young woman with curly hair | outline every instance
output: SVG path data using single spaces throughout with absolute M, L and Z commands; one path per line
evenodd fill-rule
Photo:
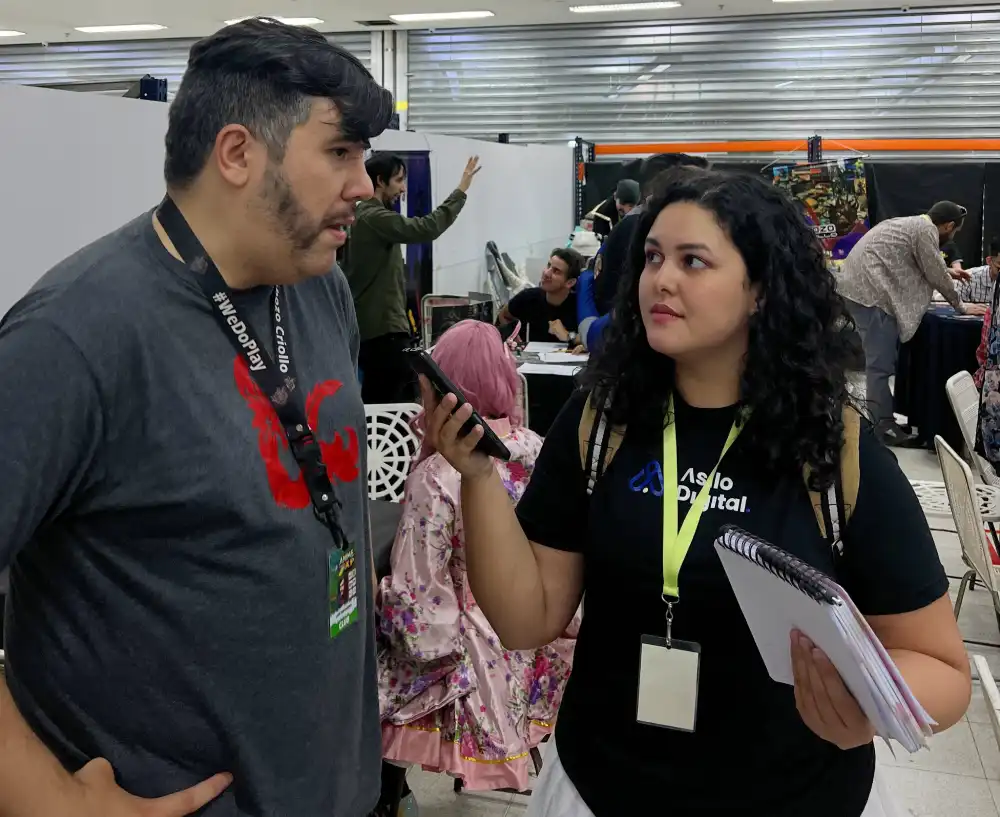
M 831 549 L 819 531 L 803 474 L 812 471 L 815 488 L 828 488 L 839 476 L 847 391 L 845 309 L 815 238 L 788 198 L 756 177 L 687 169 L 673 174 L 642 218 L 604 347 L 584 376 L 585 391 L 567 404 L 544 444 L 531 482 L 515 513 L 490 460 L 473 451 L 480 432 L 459 435 L 469 412 L 449 396 L 430 412 L 427 426 L 436 447 L 461 473 L 468 570 L 474 595 L 507 647 L 535 648 L 562 632 L 585 593 L 584 621 L 555 736 L 558 752 L 550 752 L 529 813 L 549 817 L 660 813 L 667 817 L 712 814 L 782 817 L 855 817 L 891 813 L 874 779 L 873 729 L 827 658 L 798 633 L 786 634 L 795 674 L 795 688 L 771 681 L 712 544 L 721 526 L 735 524 L 834 576 L 849 592 L 941 730 L 960 720 L 970 699 L 969 663 L 947 597 L 948 584 L 920 506 L 896 462 L 864 422 L 859 446 L 859 495 L 840 549 Z M 672 636 L 701 646 L 695 730 L 686 733 L 637 722 L 642 637 L 665 635 L 664 541 L 681 541 L 689 514 L 696 523 L 677 576 Z M 617 453 L 592 490 L 581 465 L 578 428 L 588 395 L 626 432 Z M 707 499 L 693 510 L 703 482 L 709 486 Z M 677 687 L 664 683 L 661 695 L 678 697 Z

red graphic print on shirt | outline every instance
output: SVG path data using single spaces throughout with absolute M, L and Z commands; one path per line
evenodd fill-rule
M 265 466 L 269 487 L 278 506 L 297 510 L 304 509 L 311 503 L 303 474 L 290 475 L 280 457 L 281 452 L 288 449 L 288 442 L 276 412 L 253 378 L 246 362 L 238 356 L 234 364 L 234 373 L 237 387 L 253 414 L 253 427 L 257 430 L 259 449 Z M 330 442 L 318 441 L 331 483 L 352 482 L 359 477 L 359 439 L 354 428 L 346 428 L 346 439 L 337 431 Z M 325 399 L 334 396 L 343 385 L 340 381 L 328 380 L 317 384 L 306 399 L 306 414 L 309 425 L 314 430 L 318 428 L 320 408 Z

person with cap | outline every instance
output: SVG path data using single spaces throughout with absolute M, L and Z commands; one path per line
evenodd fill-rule
M 867 401 L 880 436 L 888 446 L 914 447 L 919 443 L 895 423 L 889 379 L 895 374 L 899 341 L 906 342 L 913 338 L 936 289 L 961 314 L 984 315 L 985 307 L 980 304 L 964 304 L 951 279 L 967 279 L 969 274 L 948 269 L 941 251 L 962 229 L 967 209 L 948 200 L 936 204 L 924 215 L 889 219 L 874 226 L 857 244 L 845 261 L 838 279 L 838 286 L 861 336 L 866 362 Z
M 707 168 L 709 164 L 705 158 L 686 154 L 659 154 L 645 159 L 640 169 L 640 181 L 624 180 L 627 184 L 616 191 L 616 196 L 622 194 L 627 198 L 634 197 L 637 204 L 628 207 L 604 243 L 593 264 L 593 269 L 581 276 L 577 289 L 578 317 L 580 342 L 588 350 L 594 350 L 610 320 L 611 307 L 621 273 L 627 262 L 628 255 L 639 220 L 632 217 L 643 213 L 643 201 L 648 201 L 666 172 L 679 167 Z
M 617 184 L 615 192 L 587 214 L 585 218 L 591 220 L 593 224 L 593 231 L 602 242 L 608 237 L 614 228 L 624 216 L 631 212 L 640 202 L 641 187 L 634 179 L 622 179 Z

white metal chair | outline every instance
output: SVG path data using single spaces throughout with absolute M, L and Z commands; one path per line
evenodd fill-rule
M 365 407 L 367 431 L 367 466 L 368 492 L 370 500 L 386 500 L 397 503 L 402 502 L 405 494 L 405 482 L 422 443 L 410 425 L 413 418 L 423 410 L 419 404 L 403 403 L 369 405 Z
M 975 486 L 978 507 L 985 523 L 990 530 L 995 542 L 1000 542 L 994 525 L 1000 521 L 1000 480 L 990 465 L 975 453 L 975 441 L 979 407 L 979 393 L 972 377 L 968 372 L 959 372 L 947 381 L 946 390 L 950 404 L 960 428 L 965 445 L 982 483 Z M 929 516 L 951 516 L 951 507 L 943 484 L 929 481 L 910 481 L 924 511 Z
M 971 660 L 979 679 L 996 742 L 1000 745 L 1000 692 L 985 657 L 977 654 L 971 654 Z
M 971 468 L 939 435 L 934 441 L 964 560 L 969 567 L 962 579 L 955 605 L 955 616 L 959 616 L 966 591 L 973 580 L 979 580 L 991 596 L 1000 627 L 1000 572 L 993 563 L 984 532 L 984 521 L 979 509 L 975 483 Z
M 946 388 L 948 399 L 960 427 L 968 454 L 968 459 L 975 467 L 981 481 L 987 485 L 1000 487 L 1000 479 L 991 465 L 976 453 L 975 447 L 980 405 L 980 394 L 972 376 L 967 372 L 958 372 L 947 381 Z

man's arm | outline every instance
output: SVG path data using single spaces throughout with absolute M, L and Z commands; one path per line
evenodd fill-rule
M 75 807 L 74 797 L 76 785 L 73 777 L 63 769 L 54 756 L 34 734 L 20 715 L 11 697 L 4 679 L 0 674 L 0 817 L 33 817 L 37 815 L 68 816 Z
M 504 326 L 519 320 L 524 322 L 523 309 L 527 297 L 526 293 L 532 292 L 532 289 L 525 289 L 517 294 L 502 308 L 497 320 L 498 325 Z
M 365 222 L 377 235 L 390 242 L 398 244 L 424 243 L 436 240 L 454 223 L 467 201 L 467 194 L 475 177 L 480 171 L 479 156 L 469 158 L 458 187 L 437 209 L 427 216 L 415 218 L 407 218 L 387 208 L 371 208 L 364 211 Z
M 41 525 L 65 512 L 87 484 L 88 475 L 105 433 L 99 385 L 86 357 L 63 331 L 44 319 L 13 317 L 0 328 L 0 371 L 4 373 L 5 387 L 0 392 L 0 459 L 5 469 L 0 505 L 0 567 L 7 567 L 18 553 L 32 541 Z M 70 775 L 29 726 L 16 707 L 5 680 L 0 677 L 0 817 L 181 817 L 192 814 L 223 792 L 233 778 L 222 774 L 189 790 L 160 800 L 144 800 L 131 796 L 117 786 L 111 766 L 96 758 L 75 775 Z M 18 656 L 7 654 L 7 673 L 16 678 Z
M 940 252 L 939 243 L 935 240 L 931 230 L 921 230 L 914 250 L 915 260 L 920 271 L 927 281 L 958 311 L 964 312 L 962 301 L 956 289 L 948 268 L 945 264 Z
M 386 241 L 397 244 L 410 244 L 431 242 L 437 239 L 454 223 L 467 201 L 467 195 L 460 190 L 455 190 L 438 208 L 428 215 L 415 218 L 408 218 L 390 209 L 381 207 L 366 209 L 361 217 L 372 231 Z

